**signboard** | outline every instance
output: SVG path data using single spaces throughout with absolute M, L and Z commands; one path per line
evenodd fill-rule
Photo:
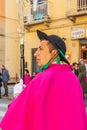
M 85 36 L 85 30 L 82 26 L 81 28 L 78 28 L 72 29 L 71 34 L 71 39 L 78 39 L 86 37 Z

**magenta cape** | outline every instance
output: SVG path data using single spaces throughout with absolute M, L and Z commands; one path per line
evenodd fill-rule
M 31 78 L 29 74 L 24 74 L 24 84 L 26 85 L 30 82 Z
M 28 85 L 18 97 L 12 103 L 1 122 L 1 126 L 2 130 L 87 130 L 87 124 L 86 113 L 83 98 L 83 94 L 80 83 L 78 79 L 71 70 L 70 66 L 66 65 L 62 65 L 52 64 L 50 67 L 43 72 L 39 73 Z

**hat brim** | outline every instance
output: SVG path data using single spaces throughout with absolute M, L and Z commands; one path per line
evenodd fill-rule
M 48 40 L 52 43 L 53 43 L 53 42 L 50 37 L 50 35 L 49 37 L 46 33 L 39 31 L 41 30 L 37 30 L 37 34 L 39 39 L 41 40 L 45 40 L 43 39 Z M 64 51 L 63 54 L 59 52 L 61 61 L 63 61 L 67 63 L 68 65 L 69 63 L 64 54 Z M 56 44 L 57 49 L 60 49 L 57 45 Z M 61 51 L 62 51 L 63 50 L 61 50 Z
M 43 39 L 49 40 L 47 34 L 44 34 L 46 33 L 39 31 L 41 30 L 37 30 L 37 34 L 40 40 L 45 40 Z

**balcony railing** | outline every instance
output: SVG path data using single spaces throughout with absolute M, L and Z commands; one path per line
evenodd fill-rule
M 83 15 L 87 14 L 87 0 L 68 0 L 67 7 L 66 15 L 69 16 L 74 16 Z
M 51 12 L 52 8 L 51 3 L 45 1 L 41 3 L 38 3 L 36 6 L 36 8 L 34 4 L 28 6 L 24 8 L 24 23 L 25 25 L 29 24 L 33 24 L 43 22 L 49 20 L 51 17 Z
M 77 11 L 80 11 L 87 10 L 87 0 L 78 0 L 77 3 Z

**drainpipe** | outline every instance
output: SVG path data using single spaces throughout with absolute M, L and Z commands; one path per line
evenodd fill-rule
M 23 79 L 24 73 L 24 19 L 23 21 L 24 15 L 24 9 L 23 0 L 16 0 L 16 2 L 18 5 L 18 30 L 20 41 L 20 79 L 24 80 Z

